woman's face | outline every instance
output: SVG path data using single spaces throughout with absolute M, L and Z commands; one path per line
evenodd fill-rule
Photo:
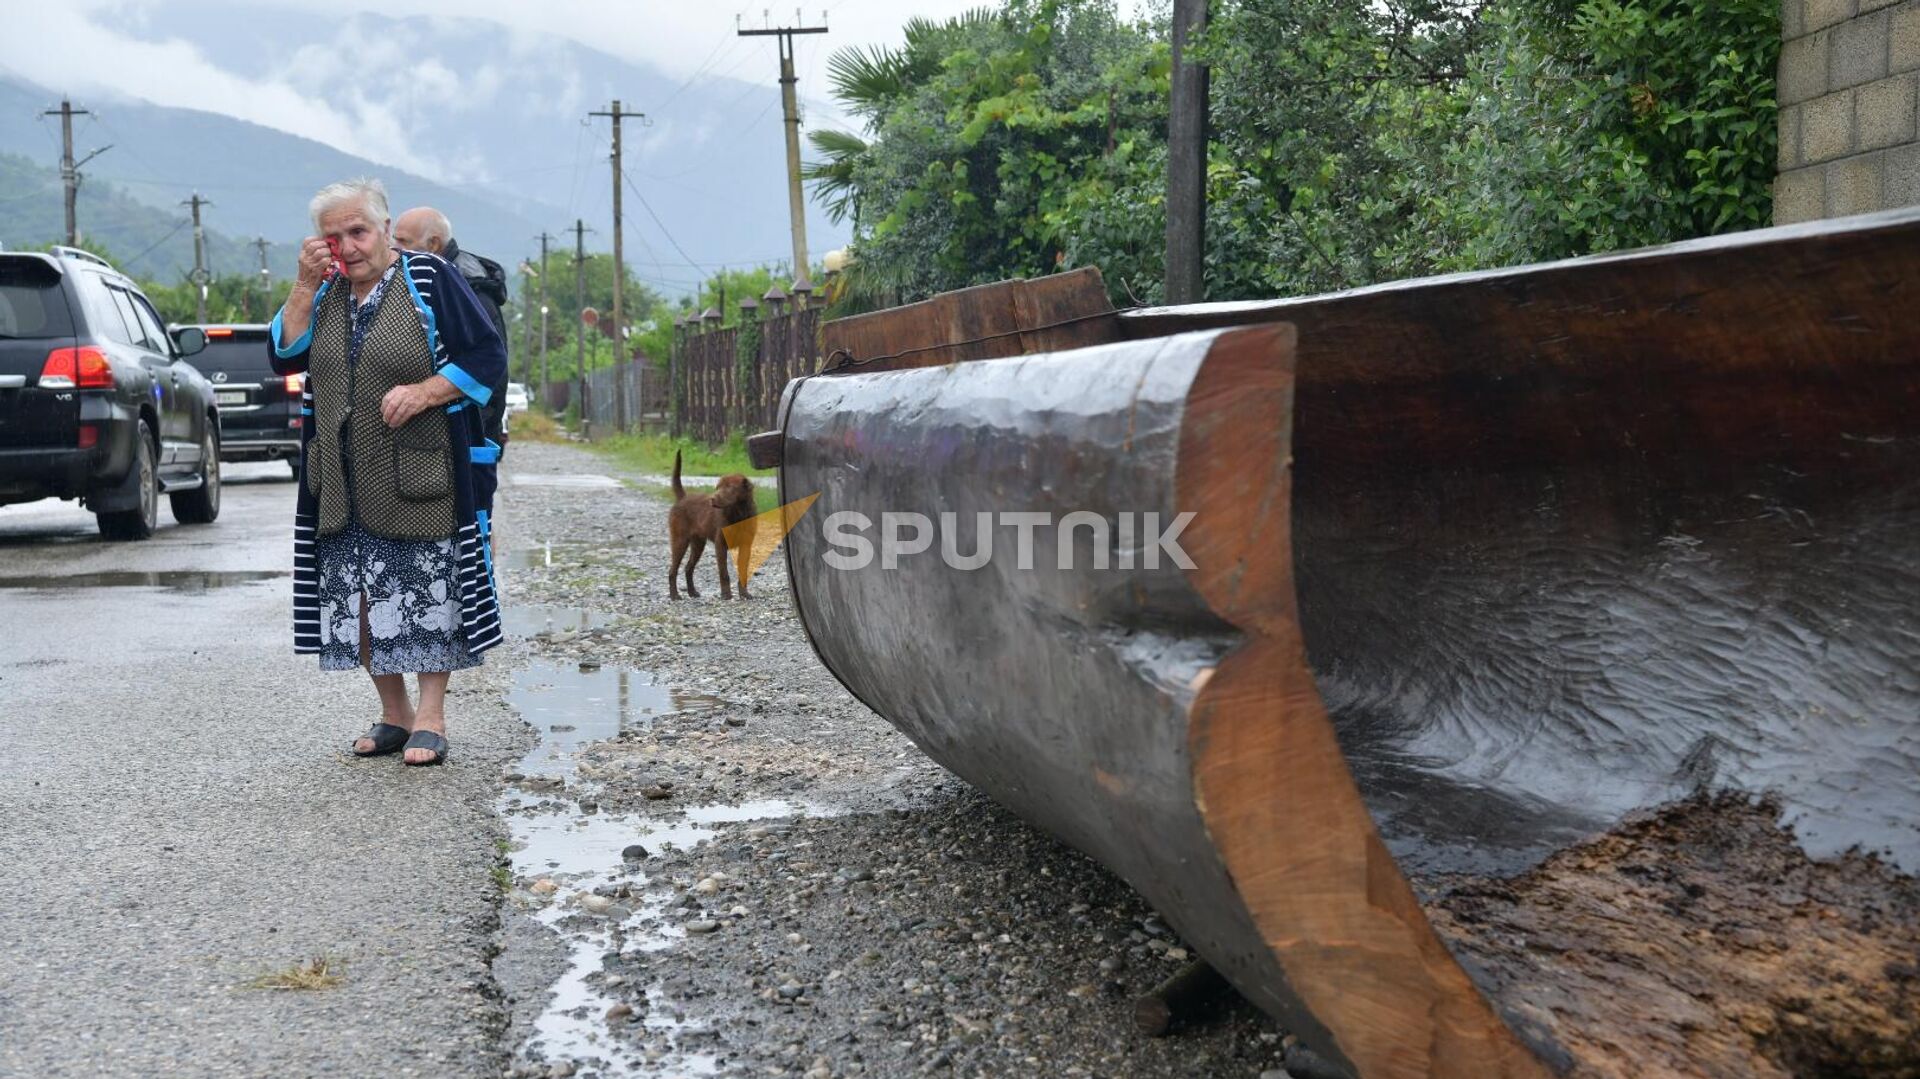
M 355 284 L 368 284 L 376 280 L 389 264 L 392 244 L 387 221 L 373 222 L 367 216 L 364 208 L 357 206 L 344 206 L 323 213 L 320 218 L 321 237 L 337 241 L 348 279 Z

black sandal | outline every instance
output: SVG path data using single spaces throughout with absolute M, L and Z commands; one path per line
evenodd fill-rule
M 381 722 L 373 725 L 363 737 L 372 741 L 372 748 L 366 751 L 360 750 L 357 744 L 359 739 L 355 740 L 352 751 L 357 757 L 371 757 L 387 755 L 400 751 L 410 735 L 408 728 Z
M 422 761 L 402 760 L 408 766 L 428 766 L 443 764 L 447 758 L 449 747 L 447 741 L 440 733 L 426 730 L 417 730 L 406 741 L 404 749 L 425 749 L 436 754 L 430 759 Z

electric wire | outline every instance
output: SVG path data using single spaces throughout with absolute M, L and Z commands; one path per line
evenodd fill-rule
M 632 180 L 623 173 L 622 178 L 648 215 L 660 229 L 670 244 L 693 269 L 698 276 L 702 274 L 701 268 L 675 239 Z
M 176 235 L 191 222 L 187 218 L 176 223 L 173 229 L 138 254 L 124 260 L 126 265 L 130 266 L 151 253 Z

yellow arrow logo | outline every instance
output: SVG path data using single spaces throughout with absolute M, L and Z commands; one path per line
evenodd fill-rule
M 721 532 L 731 554 L 744 549 L 749 552 L 743 581 L 749 581 L 806 513 L 819 496 L 817 492 L 801 499 L 788 503 L 725 527 Z

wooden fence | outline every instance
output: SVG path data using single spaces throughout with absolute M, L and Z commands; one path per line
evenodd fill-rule
M 792 309 L 779 294 L 770 293 L 764 304 L 751 300 L 741 302 L 743 327 L 718 328 L 718 312 L 710 309 L 703 318 L 690 320 L 677 327 L 673 378 L 678 384 L 678 408 L 673 410 L 672 432 L 718 443 L 734 430 L 750 434 L 777 426 L 778 405 L 787 382 L 818 369 L 818 309 L 803 306 Z M 743 334 L 747 337 L 752 355 L 741 356 Z
M 627 364 L 628 419 L 632 427 L 660 429 L 667 425 L 670 400 L 668 374 L 649 359 L 642 357 Z M 590 371 L 587 380 L 588 407 L 584 411 L 592 438 L 600 438 L 615 432 L 617 379 L 613 366 Z M 572 406 L 579 392 L 578 381 L 556 381 L 546 384 L 541 400 L 555 413 L 562 413 Z

